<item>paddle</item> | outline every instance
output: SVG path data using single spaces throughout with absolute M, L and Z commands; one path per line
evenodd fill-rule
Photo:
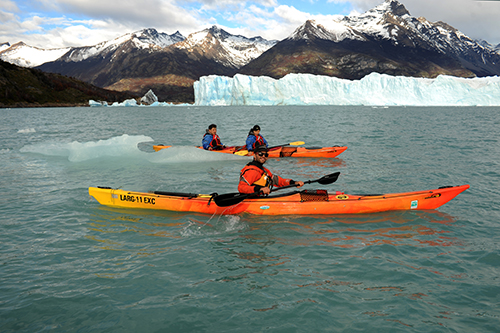
M 294 146 L 306 144 L 305 143 L 304 141 L 295 141 L 297 142 L 293 142 L 276 146 L 270 147 L 267 149 L 271 149 L 285 146 L 290 145 Z M 240 150 L 240 151 L 233 153 L 236 155 L 245 156 L 250 152 L 247 150 Z
M 214 197 L 214 201 L 217 206 L 224 207 L 231 206 L 239 203 L 247 198 L 251 197 L 256 195 L 256 193 L 245 194 L 237 193 L 227 193 L 229 194 L 224 194 Z M 319 179 L 305 181 L 304 184 L 308 184 L 317 182 L 323 185 L 333 184 L 338 178 L 341 172 L 336 172 L 331 174 L 324 176 Z M 270 191 L 272 192 L 283 189 L 294 187 L 298 186 L 294 184 L 286 186 L 274 188 Z

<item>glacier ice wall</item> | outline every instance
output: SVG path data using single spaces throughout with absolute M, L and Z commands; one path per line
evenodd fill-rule
M 237 74 L 233 78 L 213 75 L 202 77 L 194 83 L 195 105 L 207 106 L 222 105 L 363 105 L 386 106 L 396 105 L 419 106 L 500 106 L 500 76 L 470 79 L 447 76 L 440 76 L 434 79 L 389 76 L 384 74 L 373 73 L 360 80 L 354 81 L 325 76 L 320 76 L 309 74 L 289 74 L 278 80 L 267 77 L 256 77 Z

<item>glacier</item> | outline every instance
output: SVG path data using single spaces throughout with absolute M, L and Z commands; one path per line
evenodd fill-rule
M 279 105 L 355 105 L 378 106 L 500 106 L 500 77 L 468 78 L 463 78 L 441 75 L 434 79 L 394 76 L 376 73 L 372 73 L 359 80 L 349 80 L 332 77 L 307 74 L 289 74 L 280 79 L 261 76 L 257 77 L 237 74 L 233 78 L 229 77 L 213 75 L 201 77 L 194 83 L 195 105 L 202 106 Z

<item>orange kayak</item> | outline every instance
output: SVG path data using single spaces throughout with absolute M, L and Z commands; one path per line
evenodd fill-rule
M 259 215 L 315 215 L 356 214 L 403 210 L 433 210 L 445 204 L 470 187 L 469 185 L 443 187 L 431 190 L 386 194 L 364 195 L 352 195 L 339 192 L 330 194 L 325 190 L 305 190 L 253 199 L 246 199 L 234 206 L 224 207 L 217 206 L 213 200 L 214 195 L 155 191 L 151 193 L 128 191 L 106 187 L 89 187 L 89 194 L 101 204 L 112 207 L 125 208 L 165 210 L 170 211 L 228 215 L 245 213 Z
M 280 147 L 270 148 L 268 152 L 270 158 L 289 157 L 299 157 L 322 158 L 333 158 L 339 155 L 347 149 L 347 146 L 320 147 L 302 147 L 282 146 Z M 214 150 L 213 152 L 232 154 L 242 151 L 246 151 L 245 146 L 233 146 L 220 150 Z M 159 145 L 154 145 L 153 148 L 156 152 L 173 146 Z M 245 154 L 239 156 L 253 156 L 253 152 L 250 151 Z M 203 149 L 200 145 L 195 148 Z

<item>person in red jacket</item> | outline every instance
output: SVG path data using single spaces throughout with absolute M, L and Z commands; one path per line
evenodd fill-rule
M 272 186 L 279 187 L 290 185 L 295 185 L 298 187 L 304 186 L 304 182 L 283 178 L 277 175 L 273 175 L 270 170 L 269 170 L 262 165 L 267 161 L 268 155 L 268 148 L 264 145 L 260 145 L 254 151 L 254 157 L 253 161 L 248 163 L 240 172 L 240 179 L 238 187 L 238 192 L 247 194 L 254 193 L 261 195 L 266 195 L 270 194 Z

